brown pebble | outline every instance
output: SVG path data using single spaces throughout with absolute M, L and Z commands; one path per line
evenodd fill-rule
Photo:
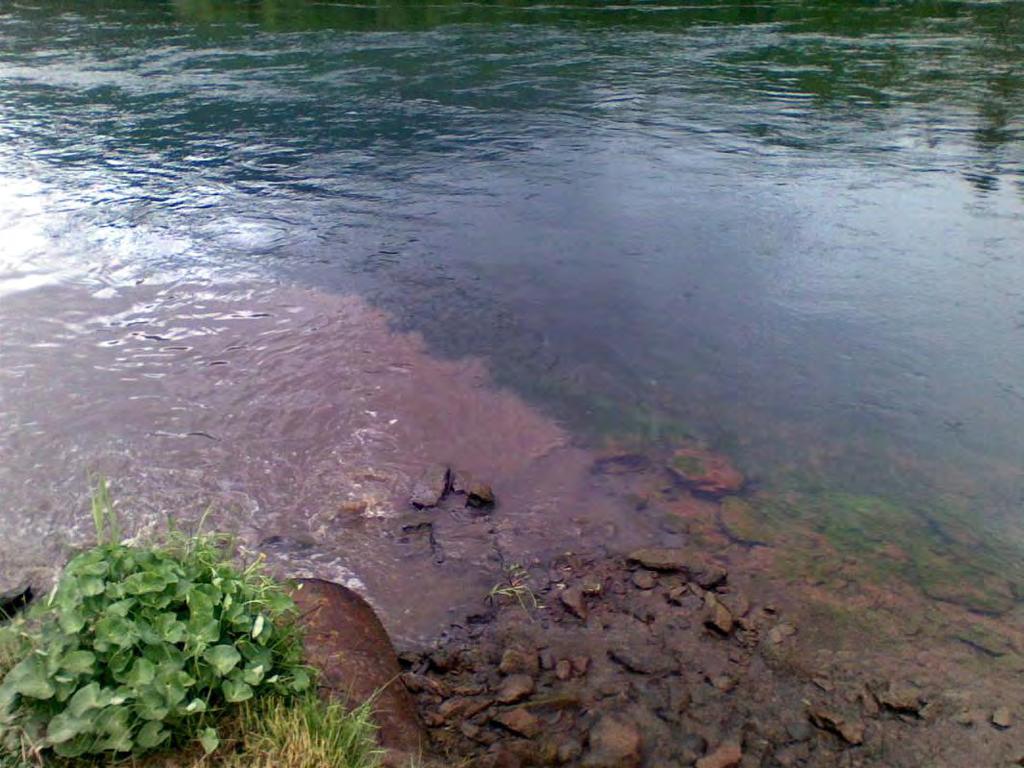
M 1012 715 L 1008 707 L 1004 706 L 1001 706 L 994 711 L 991 717 L 991 723 L 998 728 L 1003 729 L 1009 728 L 1012 724 Z
M 699 759 L 696 764 L 696 768 L 736 768 L 741 762 L 743 755 L 741 748 L 737 744 L 728 743 L 720 746 L 712 753 Z
M 555 673 L 557 678 L 562 681 L 569 680 L 572 676 L 572 663 L 567 659 L 560 659 L 555 666 Z
M 494 717 L 494 721 L 512 732 L 527 738 L 532 738 L 539 734 L 541 729 L 541 724 L 538 718 L 525 709 L 521 707 L 509 711 L 503 712 Z
M 539 671 L 540 665 L 538 656 L 536 652 L 515 648 L 509 648 L 504 651 L 499 666 L 499 671 L 505 675 L 517 673 L 523 673 L 534 675 Z
M 653 589 L 656 583 L 654 575 L 650 571 L 644 570 L 638 570 L 633 572 L 631 579 L 634 586 L 642 590 L 648 590 Z
M 582 620 L 586 620 L 588 613 L 582 590 L 578 587 L 570 587 L 560 592 L 559 597 L 561 602 L 569 611 Z
M 533 678 L 525 674 L 513 674 L 506 678 L 498 691 L 497 696 L 498 701 L 506 704 L 518 702 L 532 693 L 535 686 Z

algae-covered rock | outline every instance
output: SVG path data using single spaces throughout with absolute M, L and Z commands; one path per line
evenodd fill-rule
M 724 495 L 736 493 L 742 489 L 745 479 L 741 472 L 734 466 L 728 458 L 697 447 L 685 447 L 677 450 L 674 454 L 668 468 L 688 487 L 695 492 L 718 497 Z
M 733 539 L 746 545 L 768 545 L 774 542 L 778 535 L 778 522 L 766 515 L 765 510 L 736 497 L 729 497 L 722 501 L 719 511 L 719 519 L 723 529 Z

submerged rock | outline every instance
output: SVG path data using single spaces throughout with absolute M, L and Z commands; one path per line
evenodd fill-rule
M 411 504 L 420 509 L 434 507 L 438 505 L 450 489 L 451 479 L 451 470 L 445 465 L 434 465 L 426 469 L 414 485 L 410 498 Z
M 1005 706 L 1001 706 L 994 711 L 991 717 L 991 723 L 998 728 L 1003 729 L 1009 728 L 1012 724 L 1012 715 L 1009 708 Z
M 480 482 L 473 482 L 467 490 L 467 505 L 477 508 L 483 508 L 495 505 L 495 496 L 493 490 L 490 485 Z
M 379 728 L 379 738 L 385 748 L 417 755 L 426 744 L 425 734 L 408 691 L 402 681 L 398 659 L 386 631 L 371 607 L 359 595 L 342 585 L 318 579 L 301 579 L 293 595 L 299 610 L 307 661 L 320 671 L 319 684 L 321 691 L 354 707 L 375 698 L 374 718 Z
M 925 702 L 918 689 L 907 685 L 891 682 L 885 689 L 874 692 L 879 703 L 882 707 L 899 714 L 911 715 L 919 718 Z
M 732 613 L 725 604 L 720 601 L 709 592 L 705 597 L 705 617 L 704 622 L 707 627 L 723 635 L 728 635 L 733 631 L 734 625 L 734 618 Z
M 696 492 L 716 497 L 739 492 L 745 483 L 745 478 L 726 457 L 695 447 L 686 447 L 676 451 L 669 465 L 669 470 L 679 478 L 687 487 Z
M 585 768 L 634 768 L 640 764 L 642 742 L 640 734 L 635 725 L 611 716 L 607 715 L 602 717 L 591 730 L 589 736 L 589 750 L 583 761 Z
M 578 618 L 585 621 L 588 615 L 588 611 L 586 605 L 582 589 L 574 586 L 566 589 L 559 593 L 559 599 L 566 608 Z
M 520 707 L 509 711 L 500 713 L 493 718 L 495 722 L 512 732 L 526 738 L 533 738 L 541 732 L 541 723 L 539 719 L 524 708 Z
M 651 570 L 669 572 L 679 572 L 705 589 L 713 589 L 726 582 L 728 575 L 726 569 L 684 549 L 674 548 L 644 548 L 631 552 L 628 556 L 628 561 L 641 565 Z
M 813 707 L 808 710 L 808 717 L 813 724 L 820 729 L 828 731 L 840 736 L 843 740 L 852 745 L 859 745 L 863 743 L 865 732 L 865 724 L 856 718 L 847 718 L 839 714 L 821 707 Z
M 712 753 L 696 761 L 696 768 L 735 768 L 740 765 L 743 758 L 742 750 L 739 745 L 731 743 L 721 745 Z
M 534 680 L 530 675 L 524 674 L 512 674 L 505 679 L 497 693 L 497 700 L 502 703 L 508 704 L 520 701 L 533 693 L 535 686 Z

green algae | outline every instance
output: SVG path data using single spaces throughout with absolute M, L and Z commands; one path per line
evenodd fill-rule
M 705 474 L 707 470 L 705 464 L 698 456 L 690 455 L 676 455 L 671 462 L 672 466 L 679 471 L 685 476 L 690 477 L 697 477 Z
M 780 564 L 792 576 L 801 574 L 823 580 L 834 577 L 839 571 L 869 583 L 900 581 L 912 584 L 930 597 L 985 614 L 1001 614 L 1011 609 L 1024 589 L 1024 568 L 1020 552 L 999 542 L 994 532 L 987 531 L 976 511 L 946 500 L 915 504 L 877 496 L 815 488 L 776 494 L 760 494 L 749 501 L 729 500 L 722 505 L 721 523 L 734 539 L 749 543 L 786 545 Z M 833 558 L 812 545 L 817 536 L 836 550 Z

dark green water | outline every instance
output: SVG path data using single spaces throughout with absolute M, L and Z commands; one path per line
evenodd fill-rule
M 422 332 L 435 355 L 484 356 L 500 382 L 542 407 L 586 441 L 628 434 L 657 442 L 689 431 L 735 454 L 761 488 L 814 478 L 858 493 L 955 497 L 979 519 L 1016 538 L 1024 492 L 1024 4 L 1009 2 L 549 3 L 37 2 L 0 5 L 0 285 L 4 296 L 74 284 L 103 296 L 134 285 L 285 280 L 364 297 L 393 314 L 397 327 Z M 9 322 L 0 332 L 9 351 L 29 344 Z M 15 451 L 23 435 L 10 426 L 0 449 Z M 1 410 L 14 425 L 20 404 L 7 397 Z

